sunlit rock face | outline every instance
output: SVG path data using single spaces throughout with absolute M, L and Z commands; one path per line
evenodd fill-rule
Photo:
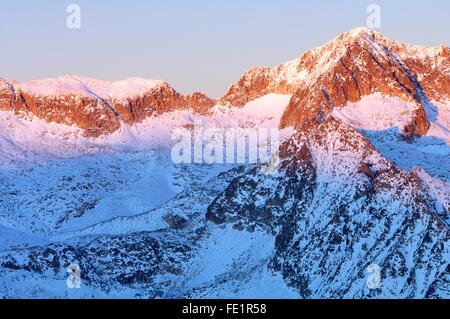
M 62 78 L 31 81 L 23 83 L 17 83 L 12 81 L 0 80 L 0 109 L 32 114 L 43 120 L 60 124 L 74 125 L 82 129 L 88 137 L 96 137 L 112 133 L 119 129 L 122 123 L 132 125 L 140 122 L 149 117 L 176 110 L 187 109 L 192 109 L 200 113 L 206 113 L 214 105 L 214 101 L 202 93 L 197 92 L 191 95 L 183 95 L 177 92 L 168 84 L 162 81 L 139 79 L 134 78 L 113 82 L 101 81 L 73 76 L 66 76 Z
M 450 97 L 450 49 L 446 46 L 430 48 L 408 45 L 386 38 L 378 32 L 364 28 L 359 28 L 343 34 L 321 47 L 306 52 L 299 58 L 271 69 L 262 67 L 252 69 L 245 73 L 239 81 L 232 85 L 226 95 L 220 101 L 234 105 L 244 105 L 250 100 L 269 93 L 294 93 L 293 97 L 280 123 L 281 127 L 294 126 L 299 129 L 308 128 L 314 123 L 319 122 L 334 108 L 344 107 L 348 102 L 356 102 L 365 96 L 377 93 L 415 103 L 416 115 L 404 132 L 410 137 L 414 135 L 425 135 L 429 128 L 429 122 L 423 108 L 431 100 L 446 102 Z

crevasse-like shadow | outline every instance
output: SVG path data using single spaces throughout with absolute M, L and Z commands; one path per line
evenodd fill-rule
M 410 170 L 416 167 L 422 168 L 431 175 L 447 182 L 450 182 L 450 147 L 445 139 L 435 136 L 416 137 L 413 141 L 408 141 L 402 136 L 400 127 L 396 126 L 383 130 L 360 130 L 371 142 L 381 154 L 398 166 L 406 170 Z

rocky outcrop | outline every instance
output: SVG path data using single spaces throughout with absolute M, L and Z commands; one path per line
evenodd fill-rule
M 91 87 L 95 80 L 75 77 L 63 77 L 51 83 L 41 83 L 37 81 L 25 85 L 0 79 L 0 110 L 14 111 L 16 113 L 30 113 L 45 121 L 68 125 L 75 125 L 84 131 L 86 136 L 93 137 L 109 134 L 119 129 L 122 123 L 131 125 L 140 122 L 149 117 L 180 109 L 190 109 L 199 113 L 207 113 L 216 102 L 203 94 L 197 92 L 191 95 L 183 95 L 177 92 L 165 82 L 160 81 L 144 90 L 140 90 L 137 94 L 127 93 L 116 96 L 104 93 L 104 87 Z M 57 89 L 51 88 L 53 84 Z M 45 84 L 49 87 L 44 89 Z
M 407 140 L 411 140 L 415 136 L 421 136 L 426 135 L 430 127 L 430 123 L 425 110 L 423 107 L 419 107 L 415 110 L 414 110 L 412 118 L 410 122 L 404 126 L 403 130 L 403 134 Z
M 18 111 L 18 110 L 14 108 L 20 105 L 18 102 L 19 98 L 19 97 L 16 96 L 16 91 L 15 93 L 14 87 L 11 83 L 1 78 L 0 79 L 0 110 L 13 110 Z
M 220 99 L 219 103 L 229 105 L 242 107 L 249 102 L 270 93 L 288 94 L 295 90 L 295 86 L 288 84 L 287 80 L 278 74 L 282 72 L 283 66 L 281 66 L 275 69 L 271 69 L 266 67 L 257 67 L 249 70 L 234 84 L 230 87 L 225 96 Z
M 205 114 L 209 113 L 210 109 L 216 104 L 215 100 L 210 98 L 205 94 L 201 92 L 195 92 L 192 94 L 188 95 L 184 97 L 186 106 L 190 107 L 196 112 L 201 114 Z
M 83 288 L 87 286 L 100 290 L 108 291 L 118 289 L 125 286 L 131 287 L 136 286 L 144 287 L 150 298 L 160 298 L 164 285 L 155 280 L 158 276 L 171 275 L 178 275 L 183 269 L 179 267 L 182 261 L 190 257 L 191 249 L 182 239 L 168 238 L 145 232 L 121 236 L 107 236 L 99 237 L 83 245 L 73 246 L 61 243 L 54 243 L 47 246 L 18 249 L 0 253 L 0 267 L 9 271 L 24 271 L 30 275 L 38 274 L 50 281 L 55 279 L 60 282 L 65 282 L 68 276 L 67 267 L 72 264 L 78 265 L 81 275 L 81 284 Z M 31 297 L 36 298 L 32 294 L 37 292 L 31 292 Z

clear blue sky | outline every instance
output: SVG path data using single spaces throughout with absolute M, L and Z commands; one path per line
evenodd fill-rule
M 181 92 L 186 93 L 196 90 L 202 90 L 214 97 L 223 95 L 230 84 L 239 78 L 242 73 L 251 66 L 262 65 L 273 66 L 299 56 L 303 51 L 322 44 L 344 31 L 365 24 L 367 16 L 366 9 L 368 4 L 377 3 L 382 7 L 382 27 L 380 31 L 389 37 L 410 43 L 428 45 L 449 44 L 450 18 L 450 0 L 415 1 L 411 0 L 332 0 L 326 1 L 276 0 L 139 0 L 118 1 L 82 0 L 13 0 L 0 2 L 0 30 L 1 34 L 0 65 L 0 76 L 21 80 L 72 74 L 111 80 L 134 76 L 166 80 Z M 71 30 L 66 27 L 66 7 L 72 3 L 80 4 L 82 12 L 80 30 Z

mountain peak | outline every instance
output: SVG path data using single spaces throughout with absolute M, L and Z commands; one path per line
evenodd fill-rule
M 374 29 L 363 26 L 361 27 L 357 27 L 352 29 L 348 31 L 343 33 L 351 37 L 358 37 L 362 35 L 382 34 L 377 31 L 374 30 Z
M 378 93 L 417 105 L 416 116 L 407 130 L 407 137 L 426 134 L 429 127 L 429 122 L 425 114 L 424 107 L 429 100 L 444 101 L 450 98 L 448 70 L 450 66 L 450 55 L 444 47 L 426 47 L 405 44 L 385 37 L 377 31 L 364 27 L 359 27 L 343 33 L 324 45 L 305 52 L 298 58 L 273 68 L 255 68 L 245 74 L 239 81 L 232 85 L 227 93 L 220 101 L 225 104 L 241 106 L 254 99 L 270 93 L 289 94 L 293 95 L 280 123 L 281 127 L 295 126 L 299 130 L 305 125 L 315 125 L 335 108 L 343 107 L 350 102 L 358 102 L 365 96 Z
M 344 44 L 344 46 L 352 45 L 360 42 L 361 41 L 370 41 L 384 43 L 388 41 L 393 41 L 386 37 L 381 33 L 373 29 L 366 27 L 358 27 L 342 33 L 325 45 L 326 46 L 335 48 L 337 44 L 338 45 Z

